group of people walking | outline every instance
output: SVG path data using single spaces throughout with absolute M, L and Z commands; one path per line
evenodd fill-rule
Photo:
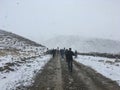
M 61 55 L 61 59 L 67 60 L 66 61 L 68 65 L 68 69 L 71 73 L 73 70 L 72 71 L 73 65 L 73 57 L 74 55 L 76 59 L 77 57 L 77 51 L 73 52 L 71 48 L 67 49 L 63 48 L 65 49 L 59 49 L 61 50 L 55 49 L 54 48 L 51 52 L 53 56 L 53 58 L 54 58 L 56 54 L 60 54 Z

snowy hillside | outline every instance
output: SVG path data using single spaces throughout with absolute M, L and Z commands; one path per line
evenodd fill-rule
M 8 54 L 9 55 L 10 54 L 14 55 L 12 54 L 18 55 L 20 55 L 18 56 L 25 54 L 23 55 L 27 55 L 31 56 L 28 54 L 32 54 L 30 55 L 37 53 L 39 54 L 41 52 L 42 53 L 45 48 L 45 47 L 32 41 L 28 39 L 24 38 L 21 36 L 8 32 L 1 30 L 0 31 L 0 53 L 4 56 Z M 40 51 L 39 53 L 37 52 Z
M 10 68 L 16 65 L 20 66 L 18 65 L 21 63 L 27 62 L 25 61 L 28 60 L 28 59 L 38 57 L 44 54 L 45 47 L 30 40 L 24 38 L 15 34 L 8 32 L 0 30 L 0 71 L 11 71 L 15 70 Z
M 46 47 L 43 46 L 32 41 L 15 34 L 8 32 L 0 30 L 0 90 L 16 90 L 17 87 L 21 86 L 25 86 L 31 84 L 33 81 L 34 83 L 33 78 L 35 77 L 36 73 L 40 71 L 45 64 L 50 60 L 51 56 L 47 55 L 48 56 L 44 55 L 44 51 L 46 50 Z
M 74 50 L 78 50 L 80 52 L 92 52 L 107 53 L 120 53 L 120 42 L 118 41 L 116 41 L 104 39 L 89 38 L 85 38 L 77 36 L 58 36 L 58 37 L 50 39 L 44 42 L 46 43 L 43 43 L 44 45 L 50 48 L 56 48 L 58 45 L 60 48 L 64 48 L 64 47 L 68 48 L 70 47 L 74 49 Z
M 42 48 L 42 45 L 35 43 L 35 42 L 28 39 L 24 38 L 21 36 L 14 34 L 10 32 L 5 32 L 7 31 L 0 30 L 0 48 L 3 49 L 3 48 L 6 49 L 14 48 L 15 49 L 21 49 L 26 46 L 41 46 Z

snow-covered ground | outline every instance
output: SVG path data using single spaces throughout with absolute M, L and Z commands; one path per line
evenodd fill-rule
M 15 88 L 19 86 L 21 86 L 30 85 L 33 81 L 33 79 L 37 72 L 42 69 L 43 66 L 50 60 L 51 56 L 47 55 L 47 56 L 44 55 L 46 50 L 46 47 L 42 46 L 42 45 L 30 40 L 23 37 L 10 32 L 5 32 L 7 31 L 0 30 L 0 90 L 16 90 Z
M 0 74 L 0 90 L 16 90 L 16 87 L 21 86 L 26 86 L 32 84 L 34 82 L 34 78 L 36 74 L 36 73 L 40 72 L 40 71 L 45 64 L 49 61 L 51 57 L 50 55 L 45 55 L 47 56 L 36 57 L 38 58 L 33 58 L 29 60 L 28 60 L 24 63 L 18 67 L 19 66 L 15 66 L 11 67 L 15 70 L 14 71 L 4 72 L 1 71 Z M 10 62 L 11 60 L 7 60 L 5 61 L 6 58 L 10 58 L 9 59 L 12 57 L 10 56 L 6 57 L 1 58 L 1 60 L 3 60 L 0 65 L 1 67 L 4 66 L 5 63 L 9 61 Z
M 76 61 L 90 67 L 95 70 L 99 73 L 106 77 L 112 79 L 110 80 L 116 81 L 120 86 L 120 60 L 118 59 L 114 59 L 99 57 L 87 56 L 83 56 L 79 55 L 78 58 L 75 59 Z

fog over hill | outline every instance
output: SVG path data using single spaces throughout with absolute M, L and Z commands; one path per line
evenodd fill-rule
M 120 41 L 117 41 L 106 39 L 90 38 L 81 37 L 77 36 L 72 36 L 73 35 L 69 36 L 60 36 L 53 38 L 52 38 L 48 40 L 43 43 L 44 45 L 50 48 L 54 48 L 58 47 L 62 48 L 66 47 L 64 48 L 68 48 L 70 47 L 74 49 L 72 50 L 78 50 L 80 52 L 92 52 L 107 53 L 115 53 L 113 54 L 118 53 L 120 53 Z

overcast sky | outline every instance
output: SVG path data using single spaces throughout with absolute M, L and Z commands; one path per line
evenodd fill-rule
M 58 35 L 77 35 L 90 37 L 107 38 L 111 39 L 120 40 L 120 0 L 0 0 L 0 29 L 13 32 L 20 35 L 24 36 L 33 40 L 38 41 L 46 39 L 57 36 Z

